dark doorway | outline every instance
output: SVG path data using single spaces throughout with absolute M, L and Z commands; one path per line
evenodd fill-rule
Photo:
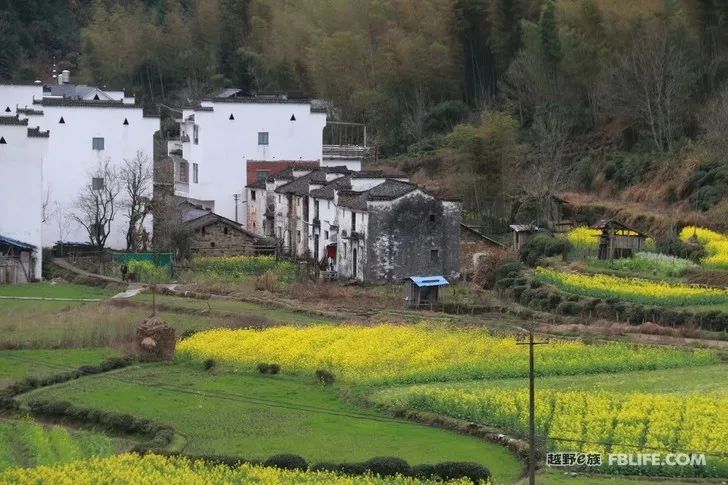
M 357 249 L 353 247 L 352 252 L 352 261 L 353 259 L 352 268 L 353 276 L 356 280 L 357 274 L 358 265 L 357 262 Z

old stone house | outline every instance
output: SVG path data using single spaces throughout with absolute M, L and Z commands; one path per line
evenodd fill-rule
M 506 249 L 507 245 L 485 235 L 473 228 L 461 223 L 460 252 L 460 270 L 461 274 L 466 275 L 472 273 L 475 269 L 477 265 L 477 260 L 481 255 L 485 255 L 494 251 L 502 251 Z
M 238 223 L 210 211 L 200 209 L 196 211 L 188 211 L 183 217 L 183 224 L 190 236 L 190 252 L 192 256 L 229 256 L 254 254 L 262 251 L 267 247 L 272 247 L 272 243 L 266 241 L 262 238 L 246 230 Z

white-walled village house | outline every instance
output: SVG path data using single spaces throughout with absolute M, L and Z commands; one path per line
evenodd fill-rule
M 58 76 L 58 84 L 44 86 L 39 83 L 28 85 L 0 84 L 0 115 L 17 117 L 31 127 L 44 134 L 46 146 L 43 150 L 25 150 L 25 163 L 20 162 L 19 154 L 23 149 L 15 142 L 19 139 L 12 131 L 17 129 L 8 124 L 0 124 L 0 136 L 6 136 L 6 143 L 0 145 L 0 192 L 3 195 L 0 210 L 0 232 L 13 230 L 22 239 L 32 239 L 39 246 L 51 246 L 60 240 L 74 242 L 88 242 L 89 237 L 85 228 L 73 218 L 79 197 L 85 186 L 92 184 L 92 173 L 108 160 L 115 167 L 139 154 L 146 156 L 151 164 L 153 155 L 153 135 L 159 128 L 159 117 L 146 117 L 140 105 L 122 91 L 71 84 L 68 72 Z M 106 246 L 115 249 L 125 249 L 127 223 L 122 206 L 123 200 L 121 195 L 117 201 L 117 209 Z M 41 224 L 39 229 L 15 231 L 11 226 L 17 225 L 16 217 L 31 225 Z M 40 204 L 42 212 L 38 217 L 36 208 Z M 4 196 L 20 192 L 21 197 Z M 22 236 L 22 232 L 30 232 L 33 236 Z M 146 223 L 151 230 L 151 219 Z

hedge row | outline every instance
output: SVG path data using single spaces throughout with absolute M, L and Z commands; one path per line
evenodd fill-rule
M 605 299 L 586 297 L 562 292 L 535 280 L 529 280 L 524 277 L 504 278 L 496 282 L 499 289 L 509 289 L 514 299 L 520 304 L 536 310 L 571 316 L 591 317 L 630 322 L 635 326 L 649 321 L 668 326 L 679 326 L 694 325 L 705 330 L 714 331 L 728 331 L 728 312 L 715 311 L 699 312 L 684 310 L 677 310 L 671 307 L 649 306 L 624 302 L 613 298 Z
M 66 401 L 31 400 L 28 404 L 32 415 L 55 420 L 59 419 L 89 426 L 99 427 L 106 431 L 151 436 L 151 440 L 134 446 L 131 451 L 142 453 L 151 453 L 169 456 L 176 455 L 234 467 L 242 463 L 248 463 L 276 467 L 284 469 L 319 470 L 330 471 L 350 475 L 359 475 L 370 473 L 386 476 L 401 475 L 420 478 L 450 480 L 462 478 L 468 478 L 474 482 L 487 481 L 490 477 L 489 469 L 479 464 L 467 462 L 442 462 L 437 464 L 410 466 L 405 460 L 395 457 L 376 457 L 360 463 L 335 463 L 327 462 L 311 464 L 298 455 L 288 454 L 275 455 L 263 461 L 224 455 L 194 455 L 170 452 L 164 450 L 171 442 L 175 434 L 174 428 L 146 419 L 140 418 L 127 414 L 75 406 Z
M 0 396 L 10 397 L 15 396 L 43 387 L 76 379 L 83 376 L 98 374 L 112 370 L 130 366 L 134 361 L 133 357 L 127 356 L 125 357 L 115 357 L 109 358 L 103 361 L 98 365 L 85 365 L 71 371 L 56 374 L 42 378 L 29 377 L 14 383 L 10 385 L 0 392 Z
M 91 408 L 78 407 L 66 401 L 30 400 L 28 404 L 32 415 L 50 419 L 61 419 L 79 424 L 99 427 L 108 432 L 119 432 L 129 434 L 139 434 L 152 437 L 150 441 L 134 446 L 131 451 L 145 452 L 164 448 L 170 444 L 174 436 L 175 432 L 173 428 L 160 424 L 148 419 L 138 418 L 128 414 L 107 411 Z
M 476 483 L 489 480 L 490 476 L 489 470 L 480 464 L 468 462 L 443 462 L 435 464 L 411 465 L 405 460 L 395 457 L 375 457 L 363 462 L 349 463 L 341 463 L 325 462 L 310 464 L 302 457 L 294 454 L 282 454 L 273 456 L 265 460 L 251 460 L 235 456 L 189 454 L 166 452 L 162 450 L 152 450 L 153 453 L 168 456 L 183 456 L 196 460 L 200 460 L 213 464 L 222 464 L 233 468 L 244 463 L 294 470 L 328 471 L 348 475 L 361 475 L 369 473 L 385 476 L 401 475 L 425 479 L 456 480 L 462 478 L 467 478 Z

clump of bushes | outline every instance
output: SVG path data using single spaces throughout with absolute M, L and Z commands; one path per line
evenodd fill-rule
M 130 260 L 128 263 L 128 274 L 134 274 L 137 281 L 153 283 L 162 283 L 170 280 L 170 266 L 157 266 L 154 262 L 146 260 Z
M 325 385 L 329 385 L 333 384 L 335 380 L 335 375 L 331 372 L 323 369 L 319 369 L 315 371 L 315 377 L 321 382 Z
M 257 368 L 258 372 L 262 374 L 272 374 L 274 375 L 280 373 L 281 368 L 279 364 L 273 363 L 258 363 Z
M 306 460 L 300 456 L 293 454 L 278 454 L 271 457 L 264 461 L 264 466 L 273 467 L 290 470 L 304 470 L 308 469 L 308 464 Z
M 211 370 L 212 369 L 216 366 L 216 363 L 214 359 L 205 359 L 203 363 L 203 369 L 207 371 Z
M 519 249 L 519 257 L 521 261 L 532 267 L 536 265 L 542 257 L 549 257 L 559 255 L 569 250 L 569 241 L 556 238 L 548 234 L 542 233 L 532 237 Z
M 83 376 L 99 374 L 131 365 L 134 361 L 133 357 L 127 356 L 125 357 L 115 357 L 109 358 L 103 361 L 98 365 L 84 365 L 75 370 L 52 375 L 42 378 L 29 377 L 16 382 L 6 387 L 3 393 L 10 396 L 16 396 L 30 391 L 35 389 L 76 379 Z
M 382 476 L 394 476 L 398 474 L 405 475 L 410 474 L 410 467 L 406 460 L 395 457 L 374 457 L 362 463 L 363 467 L 375 474 Z

